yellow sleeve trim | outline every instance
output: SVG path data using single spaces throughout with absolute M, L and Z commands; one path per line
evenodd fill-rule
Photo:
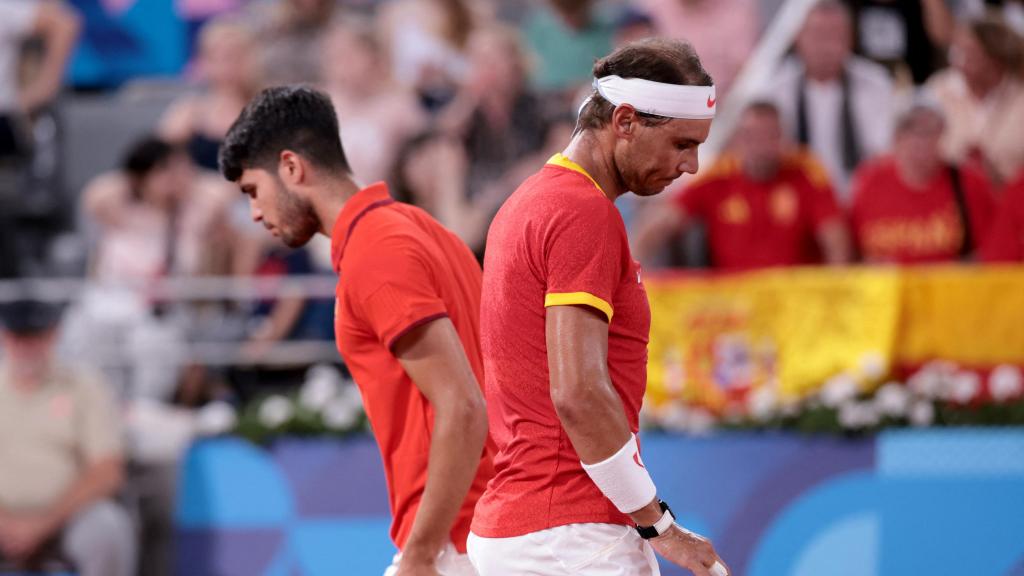
M 575 292 L 571 293 L 550 293 L 545 296 L 544 307 L 571 305 L 584 305 L 592 307 L 604 313 L 610 322 L 613 315 L 613 308 L 608 302 L 589 293 L 585 292 Z

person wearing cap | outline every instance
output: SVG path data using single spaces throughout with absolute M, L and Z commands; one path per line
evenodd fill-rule
M 805 148 L 787 149 L 784 143 L 778 109 L 768 100 L 749 104 L 741 117 L 731 152 L 718 158 L 714 164 L 665 205 L 655 205 L 643 215 L 634 238 L 634 258 L 646 265 L 671 236 L 699 222 L 705 225 L 711 266 L 717 270 L 741 271 L 770 267 L 805 265 L 817 263 L 842 264 L 851 259 L 849 234 L 826 171 Z
M 482 389 L 483 370 L 478 338 L 481 276 L 480 266 L 467 245 L 423 210 L 394 200 L 383 181 L 360 188 L 353 178 L 342 146 L 336 114 L 328 95 L 304 86 L 268 87 L 251 101 L 232 126 L 220 151 L 221 173 L 248 197 L 253 219 L 290 248 L 306 245 L 318 232 L 330 237 L 332 264 L 339 277 L 335 310 L 336 345 L 359 388 L 382 457 L 393 518 L 390 535 L 399 552 L 385 572 L 385 576 L 475 576 L 465 548 L 474 507 L 493 471 L 491 462 L 494 446 L 489 437 Z
M 994 201 L 988 180 L 982 171 L 967 164 L 957 165 L 945 163 L 942 159 L 940 145 L 945 126 L 943 117 L 937 106 L 924 99 L 920 99 L 898 118 L 892 153 L 864 164 L 855 174 L 850 218 L 856 245 L 863 260 L 869 263 L 889 263 L 912 264 L 946 262 L 972 258 L 987 236 L 994 211 Z
M 33 570 L 38 563 L 60 556 L 72 562 L 78 576 L 133 576 L 136 550 L 134 530 L 126 511 L 113 500 L 124 480 L 122 437 L 114 401 L 101 382 L 86 371 L 62 365 L 54 356 L 60 312 L 54 305 L 23 301 L 0 305 L 0 341 L 4 355 L 0 367 L 0 471 L 0 564 Z
M 613 201 L 623 194 L 656 195 L 683 173 L 697 172 L 697 148 L 707 138 L 716 106 L 715 88 L 692 46 L 675 40 L 649 39 L 621 47 L 593 65 L 594 91 L 582 108 L 575 132 L 567 147 L 521 185 L 504 204 L 490 226 L 485 257 L 480 329 L 490 426 L 499 450 L 494 460 L 495 474 L 476 506 L 469 542 L 469 557 L 481 576 L 520 574 L 559 576 L 574 574 L 652 576 L 660 573 L 655 553 L 699 576 L 723 576 L 729 573 L 708 540 L 676 525 L 670 507 L 658 498 L 658 492 L 640 457 L 639 414 L 646 386 L 650 310 L 640 268 L 631 257 L 625 227 Z

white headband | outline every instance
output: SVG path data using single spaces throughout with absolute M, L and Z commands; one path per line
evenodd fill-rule
M 594 79 L 593 86 L 604 99 L 616 106 L 628 104 L 640 112 L 664 117 L 686 119 L 714 119 L 716 108 L 716 92 L 714 86 L 697 86 L 668 84 L 636 78 L 626 79 L 616 75 Z

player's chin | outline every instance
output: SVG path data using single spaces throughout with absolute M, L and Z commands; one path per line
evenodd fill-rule
M 635 195 L 645 197 L 657 195 L 665 190 L 672 181 L 661 180 L 650 183 L 633 191 Z
M 304 246 L 309 242 L 312 237 L 312 234 L 306 235 L 298 235 L 281 232 L 280 239 L 283 244 L 290 248 L 299 248 Z

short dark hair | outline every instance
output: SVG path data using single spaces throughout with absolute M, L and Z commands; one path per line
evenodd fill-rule
M 637 78 L 656 82 L 681 85 L 712 86 L 713 81 L 709 73 L 704 69 L 694 48 L 688 42 L 664 38 L 648 38 L 625 45 L 595 63 L 593 67 L 594 79 L 615 75 L 625 78 Z M 580 113 L 577 129 L 601 128 L 609 122 L 615 107 L 594 90 Z M 651 124 L 669 120 L 664 117 L 638 112 L 638 116 Z
M 333 172 L 349 172 L 349 167 L 341 144 L 337 116 L 329 96 L 306 85 L 273 87 L 263 90 L 245 108 L 229 130 L 219 153 L 219 165 L 221 173 L 229 181 L 237 181 L 245 169 L 254 168 L 273 170 L 282 151 L 291 150 L 301 155 L 317 167 Z
M 122 170 L 133 178 L 142 178 L 146 176 L 153 170 L 165 164 L 170 157 L 180 151 L 166 141 L 151 135 L 147 135 L 134 142 L 127 150 L 122 158 L 121 165 Z

